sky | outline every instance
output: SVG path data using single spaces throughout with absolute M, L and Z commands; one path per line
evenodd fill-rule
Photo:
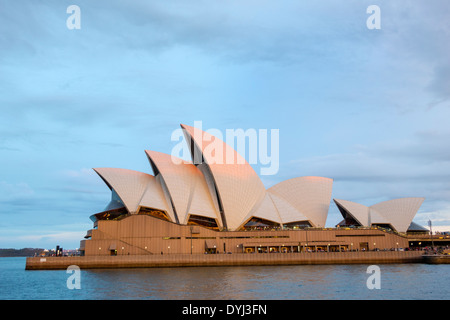
M 71 1 L 14 1 L 0 0 L 0 248 L 53 247 L 76 248 L 92 224 L 88 216 L 104 209 L 111 197 L 109 189 L 91 168 L 116 167 L 152 173 L 144 149 L 170 153 L 176 144 L 170 137 L 181 123 L 193 126 L 195 121 L 201 121 L 204 130 L 213 128 L 224 132 L 228 129 L 279 130 L 279 170 L 273 175 L 259 175 L 267 188 L 286 179 L 302 176 L 320 176 L 334 179 L 332 198 L 354 201 L 369 206 L 379 202 L 401 197 L 426 197 L 413 221 L 423 226 L 432 221 L 434 230 L 450 230 L 450 6 L 447 0 L 412 1 L 351 0 L 345 1 L 201 0 Z M 379 29 L 368 29 L 367 20 L 373 15 L 366 10 L 371 4 L 380 7 Z M 327 222 L 331 228 L 343 218 L 331 202 Z M 71 5 L 78 5 L 80 28 L 70 29 L 67 22 L 73 22 L 73 12 L 66 9 Z M 262 164 L 251 164 L 258 173 Z

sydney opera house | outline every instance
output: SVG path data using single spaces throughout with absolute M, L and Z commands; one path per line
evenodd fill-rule
M 332 196 L 333 179 L 313 176 L 291 178 L 266 189 L 258 175 L 246 160 L 232 148 L 217 137 L 191 126 L 181 125 L 193 161 L 187 161 L 156 151 L 145 151 L 152 174 L 125 169 L 111 168 L 94 168 L 96 172 L 111 191 L 111 200 L 104 210 L 91 216 L 94 226 L 81 242 L 80 248 L 85 256 L 211 253 L 260 253 L 283 252 L 389 250 L 408 247 L 407 232 L 428 231 L 412 222 L 424 199 L 420 198 L 403 198 L 382 202 L 369 207 L 350 201 L 333 199 L 343 217 L 343 221 L 333 228 L 325 227 Z M 211 149 L 217 150 L 212 159 Z

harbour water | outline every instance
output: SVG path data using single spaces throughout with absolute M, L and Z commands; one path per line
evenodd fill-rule
M 80 270 L 79 279 L 80 289 L 68 289 L 67 279 L 72 275 L 65 270 L 25 271 L 25 258 L 0 258 L 0 300 L 186 300 L 314 300 L 318 299 L 333 300 L 447 300 L 450 296 L 450 265 L 406 264 L 387 264 L 379 265 L 379 279 L 380 289 L 368 289 L 367 282 L 372 273 L 368 273 L 368 265 L 315 265 L 279 266 L 206 267 L 151 268 Z

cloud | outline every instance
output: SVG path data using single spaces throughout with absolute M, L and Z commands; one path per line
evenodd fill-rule
M 32 247 L 40 247 L 46 249 L 55 248 L 57 244 L 61 246 L 65 249 L 72 249 L 79 248 L 80 242 L 86 234 L 86 231 L 58 231 L 43 229 L 37 230 L 27 230 L 27 232 L 24 236 L 23 231 L 12 230 L 14 231 L 3 232 L 0 239 L 2 246 L 15 248 Z M 87 225 L 70 225 L 71 230 L 75 229 L 86 230 Z
M 5 181 L 0 181 L 0 202 L 10 201 L 13 200 L 18 202 L 27 200 L 35 197 L 35 192 L 28 184 L 24 182 L 14 183 L 9 183 Z
M 312 57 L 332 59 L 337 45 L 341 50 L 350 51 L 352 46 L 365 39 L 353 31 L 352 37 L 346 37 L 357 22 L 363 22 L 366 15 L 365 8 L 356 1 L 346 4 L 330 2 L 326 4 L 292 3 L 285 3 L 281 6 L 271 1 L 220 2 L 212 1 L 197 1 L 188 5 L 182 1 L 173 1 L 169 4 L 157 2 L 137 1 L 126 5 L 119 1 L 100 1 L 95 3 L 82 1 L 79 4 L 82 14 L 82 31 L 85 38 L 82 43 L 87 44 L 101 38 L 102 42 L 95 46 L 96 50 L 103 50 L 106 46 L 110 51 L 106 58 L 115 57 L 114 51 L 127 52 L 145 52 L 156 56 L 176 50 L 190 49 L 207 56 L 220 57 L 223 61 L 236 62 L 266 61 L 273 62 L 301 62 Z M 328 42 L 331 46 L 324 46 L 322 42 Z M 83 45 L 90 51 L 89 45 Z
M 429 105 L 430 108 L 440 105 L 450 106 L 449 102 L 450 96 L 450 64 L 447 59 L 444 63 L 440 63 L 434 68 L 433 73 L 433 78 L 430 82 L 428 89 L 436 94 L 438 100 Z M 450 52 L 450 44 L 447 51 Z M 449 37 L 446 39 L 450 39 L 450 35 Z
M 76 241 L 82 239 L 82 237 L 81 232 L 55 232 L 57 233 L 43 234 L 36 234 L 17 237 L 18 242 L 19 241 L 26 241 L 54 243 L 63 239 L 66 241 Z
M 425 197 L 425 201 L 416 217 L 419 223 L 423 224 L 431 218 L 439 225 L 446 225 L 450 223 L 450 165 L 448 148 L 442 147 L 447 145 L 450 137 L 449 133 L 429 131 L 419 131 L 411 139 L 384 141 L 365 146 L 355 146 L 345 153 L 337 153 L 320 156 L 306 157 L 290 162 L 282 174 L 305 176 L 310 175 L 324 176 L 334 179 L 333 198 L 344 199 L 353 201 L 368 205 L 391 199 L 405 197 Z M 331 217 L 335 216 L 339 218 L 332 202 L 330 209 Z
M 63 170 L 61 173 L 62 176 L 70 179 L 73 181 L 81 182 L 87 184 L 94 184 L 94 180 L 96 183 L 98 177 L 92 169 L 84 168 L 82 168 L 78 170 Z
M 450 132 L 445 128 L 441 128 L 437 129 L 433 129 L 416 131 L 409 139 L 401 140 L 394 139 L 387 142 L 380 143 L 368 152 L 376 153 L 384 156 L 388 158 L 401 159 L 404 161 L 433 164 L 439 163 L 445 165 L 450 158 L 450 149 L 445 147 L 445 146 L 449 145 L 450 137 Z M 441 174 L 446 175 L 445 170 Z
M 386 55 L 386 61 L 390 62 L 391 67 L 390 74 L 401 73 L 410 85 L 405 87 L 404 96 L 412 96 L 411 85 L 429 95 L 429 101 L 420 105 L 420 101 L 410 101 L 415 107 L 430 108 L 439 105 L 449 107 L 448 100 L 450 96 L 450 81 L 448 53 L 450 49 L 450 24 L 448 20 L 449 8 L 445 1 L 435 1 L 431 6 L 419 1 L 404 3 L 387 2 L 383 3 L 383 28 L 386 32 L 384 37 L 380 39 L 379 47 Z M 396 99 L 402 99 L 401 95 Z
M 450 52 L 448 6 L 446 1 L 400 3 L 380 0 L 382 30 L 367 30 L 366 25 L 368 3 L 358 1 L 284 2 L 247 0 L 238 2 L 202 0 L 188 2 L 182 0 L 166 1 L 77 1 L 82 13 L 81 30 L 66 29 L 66 7 L 73 3 L 51 0 L 45 2 L 25 1 L 19 5 L 13 2 L 0 1 L 0 109 L 0 150 L 8 156 L 0 158 L 0 163 L 4 169 L 0 185 L 2 212 L 14 212 L 7 225 L 42 224 L 51 224 L 67 219 L 85 219 L 97 209 L 102 210 L 110 198 L 109 190 L 89 167 L 114 166 L 146 171 L 148 164 L 142 150 L 146 148 L 170 152 L 170 133 L 181 123 L 202 119 L 212 127 L 227 126 L 279 128 L 284 159 L 299 159 L 281 164 L 278 176 L 262 176 L 266 185 L 296 176 L 313 175 L 326 176 L 335 179 L 334 196 L 372 203 L 400 196 L 426 196 L 421 212 L 439 215 L 447 219 L 449 181 L 450 137 L 448 130 L 450 87 L 448 52 Z
M 395 138 L 388 139 L 380 136 L 380 140 L 366 145 L 359 145 L 347 146 L 349 152 L 329 154 L 322 156 L 307 157 L 291 161 L 292 166 L 297 166 L 303 170 L 330 175 L 339 180 L 362 180 L 366 179 L 371 181 L 378 180 L 406 179 L 411 180 L 419 179 L 425 181 L 445 182 L 450 179 L 450 149 L 446 147 L 450 140 L 450 132 L 435 130 L 423 130 L 417 131 L 403 139 Z

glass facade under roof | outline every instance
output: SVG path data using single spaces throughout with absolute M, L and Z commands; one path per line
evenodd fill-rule
M 244 225 L 242 229 L 245 230 L 257 230 L 276 229 L 280 229 L 280 224 L 272 221 L 260 218 L 254 217 L 253 217 Z
M 141 214 L 148 215 L 149 215 L 156 218 L 168 221 L 171 221 L 166 212 L 165 211 L 147 207 L 140 207 L 138 214 L 143 215 Z
M 119 208 L 101 212 L 90 216 L 90 219 L 94 222 L 101 220 L 115 220 L 120 219 L 126 216 L 128 216 L 128 212 L 126 208 L 122 207 L 123 208 Z
M 187 224 L 190 225 L 197 225 L 205 227 L 211 229 L 215 230 L 219 230 L 217 223 L 215 219 L 203 216 L 198 215 L 190 214 L 189 219 Z
M 285 224 L 283 224 L 283 228 L 288 229 L 300 229 L 312 227 L 311 223 L 308 221 L 294 221 L 296 222 L 292 222 Z

